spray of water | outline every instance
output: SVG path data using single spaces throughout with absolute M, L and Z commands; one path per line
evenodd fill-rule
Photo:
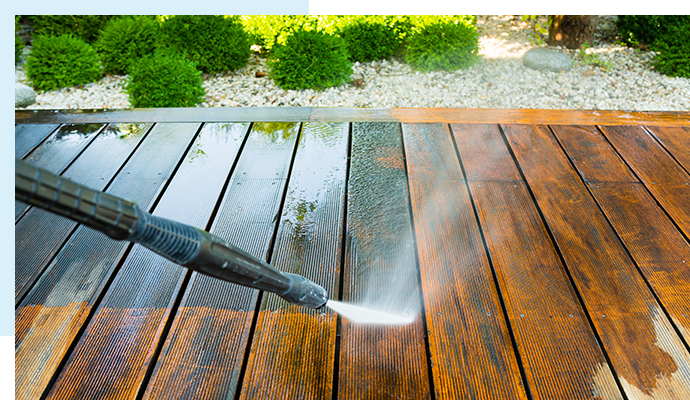
M 415 317 L 412 313 L 400 314 L 393 314 L 372 309 L 332 300 L 329 300 L 326 305 L 328 307 L 354 323 L 359 324 L 397 325 L 401 325 L 408 324 L 414 321 Z

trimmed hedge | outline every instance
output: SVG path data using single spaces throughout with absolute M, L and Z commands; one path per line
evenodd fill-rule
M 98 52 L 106 73 L 117 74 L 125 74 L 133 62 L 155 50 L 158 23 L 149 16 L 128 16 L 111 20 L 107 23 L 101 32 L 97 41 L 94 46 Z
M 429 23 L 410 38 L 407 50 L 406 60 L 411 66 L 424 72 L 443 70 L 451 71 L 472 66 L 479 60 L 478 54 L 479 50 L 478 33 L 474 26 L 466 23 L 442 22 Z
M 392 27 L 383 23 L 364 20 L 362 21 L 356 21 L 346 26 L 340 30 L 339 35 L 345 40 L 350 58 L 353 61 L 366 62 L 390 57 L 398 51 L 400 47 L 396 32 Z
M 33 23 L 34 36 L 58 36 L 71 33 L 79 37 L 87 43 L 92 44 L 97 40 L 99 32 L 109 20 L 115 18 L 115 16 L 105 15 L 35 15 L 30 17 Z

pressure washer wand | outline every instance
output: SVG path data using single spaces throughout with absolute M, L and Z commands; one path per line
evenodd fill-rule
M 140 244 L 174 262 L 192 270 L 224 280 L 257 289 L 273 292 L 290 302 L 311 308 L 320 308 L 328 301 L 328 294 L 324 288 L 299 275 L 281 272 L 268 264 L 212 234 L 185 224 L 155 216 L 141 209 L 134 203 L 76 183 L 39 168 L 19 159 L 15 159 L 15 199 L 71 219 L 103 233 L 116 240 L 126 240 Z

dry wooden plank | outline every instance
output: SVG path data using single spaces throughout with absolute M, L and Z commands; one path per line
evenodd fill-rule
M 410 398 L 419 399 L 430 398 L 431 392 L 421 312 L 417 269 L 415 257 L 400 128 L 397 123 L 353 123 L 345 239 L 345 259 L 343 269 L 343 301 L 397 313 L 407 312 L 418 316 L 412 324 L 398 326 L 358 325 L 342 318 L 342 327 L 338 377 L 338 398 L 345 399 L 376 398 Z
M 15 394 L 17 399 L 31 399 L 40 397 L 86 320 L 100 294 L 123 255 L 129 243 L 114 241 L 98 232 L 80 225 L 17 309 L 15 319 L 17 348 L 15 357 L 16 387 Z M 159 191 L 171 175 L 178 161 L 184 154 L 199 126 L 158 124 L 154 128 L 114 180 L 107 191 L 113 195 L 126 197 L 136 202 L 144 209 L 151 207 Z
M 554 127 L 554 132 L 570 157 L 578 167 L 580 174 L 586 176 L 596 176 L 602 179 L 592 179 L 588 187 L 592 193 L 671 318 L 687 342 L 690 342 L 690 260 L 690 246 L 673 224 L 658 206 L 642 184 L 625 181 L 633 175 L 616 154 L 614 150 L 595 127 Z M 609 174 L 597 171 L 601 165 L 621 165 L 624 170 L 611 170 Z M 586 151 L 595 147 L 598 151 Z
M 162 349 L 143 398 L 197 399 L 234 398 L 243 364 L 259 292 L 252 289 L 193 273 Z M 257 257 L 267 259 L 276 225 L 276 215 L 279 211 L 291 160 L 299 132 L 299 123 L 255 123 L 240 156 L 212 227 L 210 231 Z
M 30 209 L 15 227 L 15 303 L 18 304 L 32 285 L 64 243 L 77 225 L 75 222 L 35 207 Z M 102 132 L 69 168 L 64 172 L 63 177 L 98 190 L 103 190 L 143 138 L 151 126 L 150 124 L 108 125 Z
M 68 124 L 62 126 L 56 131 L 38 147 L 31 152 L 24 160 L 36 166 L 57 174 L 60 174 L 101 131 L 104 125 L 100 124 L 88 124 L 84 125 L 74 124 Z M 15 222 L 19 220 L 26 212 L 31 207 L 27 204 L 15 200 Z
M 653 126 L 648 126 L 647 128 L 661 143 L 685 169 L 686 171 L 690 171 L 690 127 L 675 127 Z
M 345 190 L 348 150 L 348 123 L 331 124 L 308 122 L 303 125 L 287 191 L 272 257 L 272 265 L 280 270 L 304 276 L 321 285 L 328 291 L 330 298 L 337 298 L 340 272 Z M 331 398 L 332 393 L 336 336 L 337 315 L 328 309 L 314 310 L 292 305 L 273 294 L 265 294 L 260 309 L 241 391 L 241 399 L 322 399 Z
M 20 124 L 15 126 L 15 157 L 22 158 L 24 157 L 37 146 L 59 126 L 58 124 Z
M 547 126 L 510 125 L 502 128 L 559 248 L 621 385 L 628 398 L 671 398 L 680 399 L 690 397 L 690 355 L 636 268 L 630 257 L 563 153 Z
M 556 251 L 528 191 L 508 151 L 497 125 L 451 125 L 465 171 L 498 281 L 524 369 L 532 399 L 585 399 L 622 398 L 613 375 Z M 481 154 L 487 154 L 481 163 Z
M 403 124 L 403 128 L 413 215 L 417 241 L 426 314 L 434 384 L 437 399 L 474 398 L 499 399 L 527 399 L 515 353 L 490 266 L 473 210 L 469 194 L 447 125 L 437 124 Z

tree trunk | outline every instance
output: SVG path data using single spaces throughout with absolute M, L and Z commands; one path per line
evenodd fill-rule
M 598 16 L 580 15 L 553 15 L 549 17 L 551 22 L 548 32 L 548 44 L 552 46 L 563 46 L 570 49 L 579 49 L 581 45 L 588 41 L 592 45 L 595 30 L 597 25 Z

